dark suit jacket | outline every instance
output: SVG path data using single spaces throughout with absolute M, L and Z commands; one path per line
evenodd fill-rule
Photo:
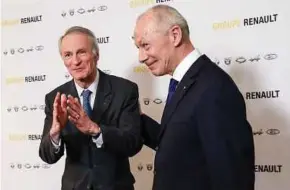
M 146 115 L 142 115 L 143 125 L 143 135 L 146 145 L 156 150 L 153 190 L 253 190 L 255 178 L 254 169 L 254 146 L 251 125 L 247 122 L 245 105 L 243 97 L 229 75 L 212 62 L 203 54 L 190 68 L 180 82 L 170 102 L 165 108 L 160 125 Z
M 91 137 L 80 132 L 70 121 L 61 133 L 61 147 L 59 152 L 57 153 L 50 139 L 49 134 L 52 122 L 53 102 L 57 92 L 68 94 L 78 97 L 74 82 L 70 81 L 58 87 L 46 95 L 45 100 L 46 107 L 45 112 L 46 115 L 45 120 L 43 134 L 39 150 L 39 155 L 44 162 L 51 164 L 56 163 L 64 154 L 64 150 L 66 150 L 66 157 L 65 168 L 62 180 L 62 190 L 82 190 L 93 187 L 96 190 L 132 190 L 135 181 L 133 176 L 130 171 L 129 161 L 128 157 L 135 155 L 142 148 L 141 133 L 141 128 L 138 98 L 138 88 L 136 84 L 124 79 L 119 78 L 115 76 L 108 75 L 100 71 L 99 83 L 95 100 L 92 119 L 95 123 L 99 124 L 101 128 L 104 143 L 102 148 L 97 148 Z

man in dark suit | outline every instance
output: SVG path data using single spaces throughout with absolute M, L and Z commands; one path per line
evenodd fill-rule
M 64 35 L 60 38 L 59 45 L 60 53 L 66 67 L 73 78 L 74 79 L 56 88 L 46 95 L 45 100 L 46 107 L 45 112 L 46 115 L 44 125 L 43 136 L 39 150 L 39 154 L 42 160 L 50 164 L 56 163 L 62 157 L 66 151 L 65 169 L 62 178 L 62 190 L 133 190 L 134 178 L 130 170 L 129 161 L 128 157 L 135 155 L 142 148 L 139 107 L 138 100 L 138 88 L 136 84 L 127 80 L 112 75 L 108 75 L 97 69 L 97 63 L 99 56 L 99 51 L 94 34 L 86 28 L 76 26 L 68 29 Z
M 231 77 L 210 60 L 206 55 L 202 55 L 191 43 L 188 24 L 182 15 L 174 8 L 164 5 L 158 5 L 151 8 L 138 17 L 136 24 L 133 38 L 138 49 L 140 62 L 145 63 L 155 76 L 162 76 L 168 74 L 172 76 L 167 100 L 160 124 L 146 115 L 142 114 L 143 129 L 142 134 L 146 145 L 156 150 L 154 166 L 154 175 L 153 190 L 253 190 L 255 178 L 254 169 L 254 145 L 251 127 L 246 118 L 246 111 L 244 99 Z

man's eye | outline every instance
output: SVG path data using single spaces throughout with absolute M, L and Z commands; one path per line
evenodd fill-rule
M 143 45 L 142 43 L 143 48 L 148 49 L 149 48 L 149 44 L 148 43 L 144 43 Z
M 69 59 L 71 56 L 71 54 L 69 53 L 65 54 L 64 53 L 64 58 L 67 59 Z

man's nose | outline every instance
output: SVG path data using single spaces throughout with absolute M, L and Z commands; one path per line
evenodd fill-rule
M 80 63 L 81 61 L 81 60 L 78 55 L 73 55 L 72 59 L 72 63 L 76 65 Z
M 148 58 L 148 55 L 143 51 L 145 50 L 139 49 L 139 61 L 140 63 L 144 63 Z

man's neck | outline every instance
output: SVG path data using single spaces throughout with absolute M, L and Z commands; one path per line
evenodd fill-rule
M 188 54 L 195 50 L 194 46 L 189 42 L 190 43 L 186 43 L 179 47 L 178 47 L 176 55 L 174 60 L 173 61 L 171 70 L 168 74 L 172 76 L 174 72 L 177 67 Z

